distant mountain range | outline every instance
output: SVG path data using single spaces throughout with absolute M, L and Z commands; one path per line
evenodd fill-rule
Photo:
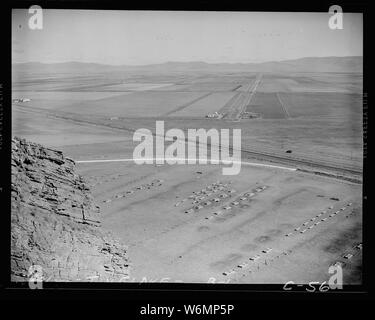
M 56 74 L 57 73 L 96 73 L 136 71 L 165 72 L 184 72 L 195 71 L 218 72 L 314 72 L 332 72 L 359 73 L 363 73 L 363 57 L 359 56 L 350 56 L 346 57 L 310 57 L 291 60 L 257 63 L 209 63 L 197 61 L 198 62 L 169 62 L 158 64 L 136 66 L 122 65 L 118 66 L 92 63 L 74 62 L 54 63 L 50 64 L 37 62 L 18 63 L 12 64 L 12 72 L 17 74 L 22 73 Z

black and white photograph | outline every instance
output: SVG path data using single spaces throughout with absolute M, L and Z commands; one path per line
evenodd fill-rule
M 363 63 L 363 13 L 345 11 L 345 7 L 333 5 L 320 12 L 139 10 L 55 9 L 36 6 L 11 9 L 11 245 L 10 267 L 12 283 L 22 283 L 31 288 L 53 283 L 156 283 L 242 285 L 279 285 L 280 290 L 294 290 L 296 286 L 314 284 L 317 291 L 339 290 L 346 286 L 362 285 L 364 116 Z

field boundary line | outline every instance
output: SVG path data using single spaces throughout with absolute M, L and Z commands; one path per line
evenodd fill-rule
M 200 100 L 205 98 L 210 95 L 214 93 L 215 92 L 208 92 L 210 93 L 206 93 L 201 96 L 198 97 L 193 100 L 182 105 L 173 110 L 166 112 L 159 117 L 168 116 L 176 112 L 178 112 L 190 106 Z
M 277 92 L 276 95 L 281 106 L 283 110 L 286 117 L 286 119 L 290 119 L 291 118 L 289 113 L 281 98 L 280 97 L 279 92 Z

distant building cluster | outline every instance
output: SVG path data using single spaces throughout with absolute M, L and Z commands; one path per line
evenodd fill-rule
M 241 116 L 242 119 L 248 119 L 259 118 L 260 116 L 260 115 L 256 113 L 250 112 L 249 112 L 246 111 L 242 113 Z
M 206 118 L 212 118 L 221 119 L 223 116 L 223 114 L 216 112 L 212 113 L 208 114 L 207 113 Z
M 13 99 L 14 104 L 15 103 L 24 102 L 29 102 L 32 100 L 28 98 L 16 98 L 18 99 Z

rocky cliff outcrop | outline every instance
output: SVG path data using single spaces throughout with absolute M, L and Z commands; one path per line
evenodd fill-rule
M 12 141 L 12 161 L 11 238 L 11 265 L 12 281 L 23 281 L 28 280 L 29 267 L 35 265 L 42 267 L 44 281 L 122 281 L 127 278 L 129 270 L 126 247 L 113 238 L 110 234 L 103 233 L 100 227 L 100 216 L 99 207 L 94 205 L 89 190 L 82 177 L 75 173 L 75 166 L 74 161 L 66 157 L 59 151 L 46 148 L 38 144 L 28 142 L 14 137 Z

